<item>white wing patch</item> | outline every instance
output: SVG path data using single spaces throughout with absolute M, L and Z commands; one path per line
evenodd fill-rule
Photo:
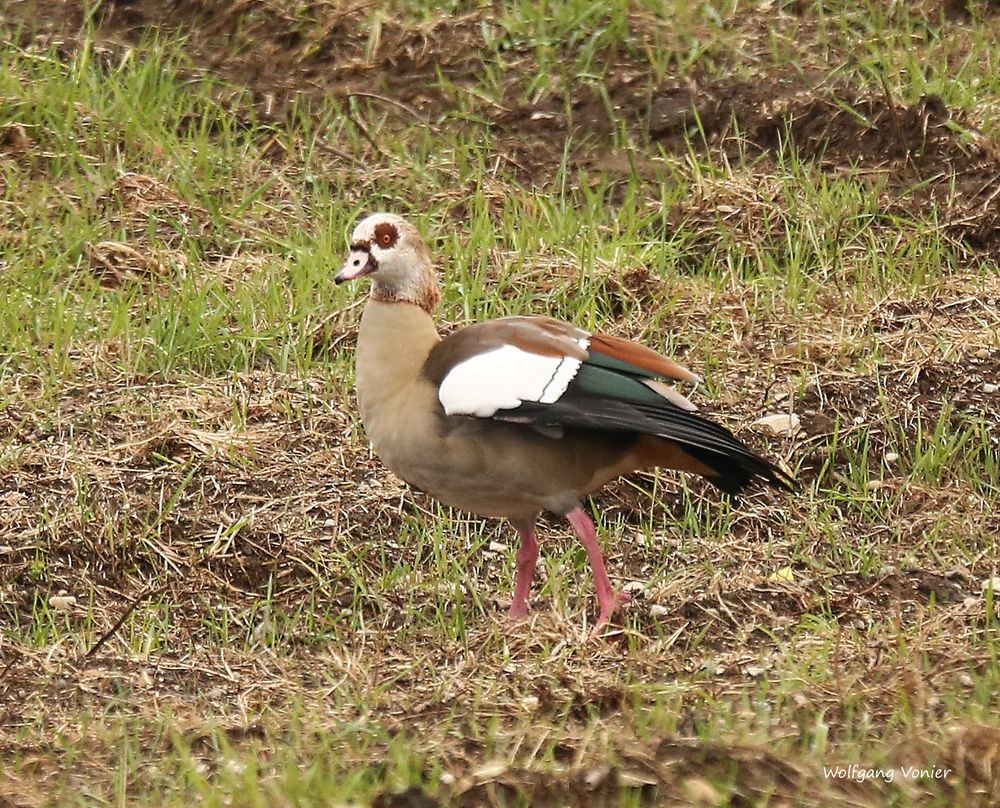
M 455 365 L 441 381 L 438 397 L 447 415 L 470 415 L 483 418 L 492 416 L 499 410 L 516 408 L 526 401 L 547 404 L 557 402 L 580 369 L 581 360 L 565 356 L 546 356 L 523 350 L 513 345 L 507 345 L 479 354 Z M 589 336 L 575 340 L 585 350 L 589 344 Z

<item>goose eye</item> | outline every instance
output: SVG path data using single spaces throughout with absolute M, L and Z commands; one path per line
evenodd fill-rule
M 398 229 L 390 222 L 381 222 L 375 226 L 373 235 L 375 245 L 383 249 L 388 249 L 394 247 L 399 237 Z

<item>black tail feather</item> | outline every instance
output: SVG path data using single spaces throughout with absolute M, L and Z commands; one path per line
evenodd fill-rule
M 589 394 L 564 396 L 552 404 L 525 403 L 515 409 L 498 411 L 493 417 L 499 420 L 513 420 L 547 426 L 567 426 L 647 434 L 665 438 L 683 446 L 688 453 L 716 472 L 718 476 L 706 476 L 710 483 L 728 493 L 736 494 L 756 480 L 789 492 L 796 490 L 793 478 L 772 463 L 760 457 L 724 427 L 697 414 L 683 410 L 665 401 L 660 405 L 631 402 Z
M 706 476 L 706 480 L 715 487 L 731 495 L 737 495 L 756 481 L 761 481 L 774 488 L 791 493 L 797 492 L 796 483 L 792 477 L 770 462 L 754 455 L 748 456 L 743 454 L 736 456 L 724 454 L 685 444 L 685 449 L 694 457 L 717 472 L 717 476 Z

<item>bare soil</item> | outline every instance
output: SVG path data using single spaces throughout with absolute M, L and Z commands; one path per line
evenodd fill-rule
M 686 136 L 698 131 L 704 149 L 720 157 L 771 156 L 787 148 L 833 175 L 861 173 L 884 198 L 885 215 L 924 217 L 935 210 L 944 229 L 974 255 L 1000 256 L 1000 146 L 982 135 L 969 111 L 949 108 L 935 95 L 908 104 L 882 90 L 842 85 L 818 68 L 796 73 L 764 64 L 753 78 L 700 79 L 697 73 L 654 81 L 647 65 L 630 53 L 614 51 L 603 54 L 608 67 L 607 100 L 590 84 L 581 83 L 526 104 L 518 66 L 531 64 L 532 51 L 521 42 L 504 43 L 506 59 L 513 67 L 502 98 L 482 101 L 476 114 L 502 134 L 499 152 L 525 177 L 543 183 L 559 168 L 568 135 L 579 145 L 571 152 L 571 165 L 602 167 L 613 172 L 636 171 L 636 160 L 624 161 L 612 144 L 612 134 L 622 120 L 642 139 L 682 158 L 688 148 Z M 331 99 L 377 105 L 388 114 L 430 123 L 450 118 L 459 102 L 454 89 L 442 89 L 438 72 L 458 91 L 478 85 L 483 70 L 484 26 L 492 21 L 487 10 L 416 23 L 385 14 L 376 40 L 366 24 L 370 4 L 316 5 L 296 17 L 282 0 L 255 0 L 237 4 L 208 0 L 109 0 L 98 5 L 93 20 L 108 45 L 139 41 L 144 35 L 184 36 L 193 71 L 212 74 L 251 92 L 258 114 L 280 118 L 298 101 L 319 102 Z M 16 0 L 8 11 L 7 25 L 24 22 L 23 37 L 37 37 L 37 31 L 71 49 L 83 19 L 80 4 L 66 0 Z M 928 20 L 971 13 L 971 3 L 924 3 Z M 744 24 L 763 38 L 781 24 L 766 12 Z M 640 41 L 656 24 L 639 16 L 631 22 Z M 773 164 L 765 158 L 758 170 L 765 176 Z M 993 13 L 996 5 L 988 3 L 975 13 Z
M 435 668 L 452 677 L 446 692 L 388 639 L 404 622 L 410 594 L 403 585 L 362 602 L 364 621 L 377 628 L 363 657 L 351 658 L 301 639 L 303 654 L 280 657 L 249 651 L 172 655 L 169 635 L 155 664 L 117 657 L 107 643 L 84 659 L 60 651 L 28 657 L 0 638 L 0 726 L 46 710 L 54 725 L 83 706 L 98 712 L 116 698 L 152 719 L 164 704 L 196 726 L 206 712 L 219 716 L 234 743 L 278 745 L 281 735 L 240 717 L 326 687 L 318 669 L 363 688 L 398 681 L 377 706 L 382 721 L 403 731 L 426 733 L 462 778 L 454 787 L 454 805 L 485 805 L 519 792 L 535 805 L 616 804 L 623 790 L 637 790 L 649 805 L 672 799 L 711 803 L 710 777 L 737 770 L 744 805 L 763 795 L 791 801 L 808 793 L 824 804 L 884 805 L 883 785 L 827 780 L 791 759 L 752 747 L 673 737 L 652 745 L 624 740 L 613 763 L 586 766 L 585 720 L 598 715 L 611 735 L 629 712 L 619 674 L 623 664 L 653 682 L 711 666 L 716 693 L 738 695 L 774 670 L 758 660 L 780 650 L 775 631 L 831 615 L 864 627 L 890 620 L 922 621 L 930 665 L 906 665 L 898 649 L 845 644 L 834 663 L 877 721 L 890 718 L 890 695 L 903 691 L 934 720 L 933 681 L 950 679 L 987 663 L 982 610 L 967 603 L 993 569 L 991 555 L 957 569 L 895 568 L 825 577 L 822 596 L 812 584 L 816 570 L 796 569 L 792 580 L 772 580 L 754 563 L 768 546 L 781 567 L 783 508 L 766 498 L 736 515 L 729 540 L 709 546 L 618 546 L 611 562 L 621 579 L 642 581 L 664 553 L 676 553 L 678 573 L 670 591 L 637 591 L 633 608 L 656 653 L 630 652 L 626 637 L 600 646 L 574 644 L 557 660 L 529 654 L 495 688 L 497 718 L 523 717 L 528 696 L 544 711 L 566 704 L 582 735 L 560 751 L 558 775 L 540 775 L 526 751 L 519 765 L 487 766 L 482 743 L 445 737 L 441 716 L 477 693 L 463 664 L 469 648 L 497 645 L 491 628 L 472 628 L 467 645 L 433 649 Z M 205 616 L 222 602 L 234 615 L 250 611 L 273 580 L 272 603 L 289 613 L 319 598 L 334 612 L 355 597 L 355 588 L 325 551 L 332 544 L 352 546 L 341 525 L 360 535 L 375 525 L 389 537 L 428 502 L 385 475 L 366 455 L 346 452 L 347 407 L 320 407 L 309 394 L 264 371 L 229 380 L 207 379 L 181 385 L 152 378 L 79 383 L 66 388 L 57 427 L 29 412 L 0 411 L 0 436 L 30 451 L 4 469 L 0 489 L 0 536 L 18 536 L 18 545 L 0 545 L 0 593 L 28 621 L 37 592 L 71 591 L 82 575 L 95 585 L 95 601 L 120 604 L 102 623 L 108 631 L 131 608 L 154 608 L 159 595 L 178 605 L 171 628 L 187 647 L 206 633 Z M 883 201 L 885 216 L 925 217 L 932 208 L 971 262 L 1000 255 L 1000 152 L 977 128 L 974 115 L 929 96 L 910 105 L 881 93 L 773 71 L 754 79 L 656 80 L 628 54 L 608 54 L 617 67 L 608 89 L 615 112 L 638 137 L 681 157 L 692 126 L 703 132 L 702 149 L 721 158 L 756 157 L 758 188 L 720 188 L 671 212 L 674 222 L 713 216 L 737 194 L 766 205 L 768 178 L 785 143 L 824 172 L 865 176 Z M 444 121 L 457 101 L 435 81 L 439 70 L 457 87 L 479 83 L 483 12 L 418 24 L 387 18 L 374 47 L 363 25 L 368 4 L 316 8 L 310 20 L 289 18 L 281 1 L 107 0 L 92 19 L 109 50 L 151 34 L 185 36 L 192 73 L 210 73 L 251 94 L 258 114 L 280 117 L 299 99 L 375 103 L 405 120 Z M 997 317 L 1000 283 L 987 292 L 958 282 L 938 299 L 886 300 L 871 316 L 886 355 L 883 390 L 851 373 L 824 373 L 793 402 L 803 414 L 805 482 L 820 472 L 838 426 L 864 423 L 877 456 L 897 428 L 912 436 L 950 407 L 954 416 L 1000 423 L 1000 404 L 982 386 L 1000 375 L 1000 350 L 965 342 Z M 516 80 L 501 99 L 480 108 L 516 170 L 542 183 L 553 176 L 571 134 L 577 168 L 610 172 L 657 171 L 650 156 L 627 162 L 615 148 L 606 103 L 589 86 L 527 104 Z M 913 543 L 921 543 L 932 520 L 960 527 L 969 519 L 1000 534 L 1000 518 L 968 489 L 929 493 L 914 485 L 904 511 L 885 515 Z M 981 786 L 983 806 L 999 794 L 1000 738 L 993 728 L 962 726 L 936 755 Z M 153 179 L 131 174 L 105 193 L 102 211 L 111 223 L 145 239 L 149 209 L 174 211 L 186 203 Z M 4 25 L 26 24 L 20 36 L 73 49 L 82 20 L 80 3 L 21 0 L 6 5 Z M 90 267 L 105 283 L 156 282 L 163 267 L 107 243 L 93 248 Z M 581 593 L 567 616 L 542 608 L 524 634 L 503 639 L 519 650 L 538 650 L 552 637 L 564 636 L 588 604 Z M 610 486 L 600 497 L 608 517 L 640 522 L 652 482 Z M 772 392 L 733 367 L 721 383 L 742 393 L 744 412 L 730 401 L 726 410 L 746 419 Z M 507 591 L 494 553 L 472 562 L 470 589 Z M 204 485 L 183 494 L 164 524 L 155 521 L 158 492 L 179 490 L 192 467 Z M 45 769 L 51 750 L 2 735 L 2 750 Z M 69 496 L 83 500 L 94 519 L 48 524 L 37 515 L 59 512 Z M 750 343 L 780 344 L 781 323 L 738 324 Z M 117 546 L 92 531 L 111 514 L 128 514 L 128 532 Z M 802 716 L 825 704 L 834 734 L 844 693 L 816 691 Z M 415 790 L 379 797 L 379 806 L 433 806 L 438 799 Z M 218 543 L 219 513 L 253 513 L 231 539 Z M 655 294 L 657 281 L 638 269 L 621 282 L 631 295 Z M 28 782 L 0 800 L 19 807 L 40 804 Z M 80 739 L 85 765 L 104 766 L 109 751 Z M 889 752 L 893 761 L 919 760 L 925 752 L 915 740 Z M 249 425 L 234 435 L 230 415 L 234 398 L 246 404 Z M 925 359 L 942 338 L 955 345 L 952 362 Z M 820 355 L 824 337 L 806 326 L 798 341 Z M 689 301 L 690 324 L 698 324 L 699 307 L 737 304 L 736 300 Z M 900 418 L 890 425 L 873 410 L 880 393 Z M 353 561 L 376 576 L 387 556 L 369 555 Z M 697 649 L 683 649 L 684 630 L 695 623 L 701 632 Z M 326 350 L 349 349 L 348 333 L 321 339 Z M 681 516 L 681 497 L 664 496 L 665 517 Z M 504 612 L 500 602 L 484 605 L 484 626 Z M 408 559 L 412 546 L 390 543 L 391 559 Z M 824 473 L 841 474 L 852 459 L 844 453 Z M 50 557 L 40 571 L 33 551 L 44 542 Z M 968 6 L 948 2 L 947 13 L 968 14 Z M 554 544 L 571 540 L 553 524 Z M 164 592 L 158 583 L 163 569 L 172 571 Z M 682 727 L 703 718 L 694 707 Z M 140 744 L 163 744 L 151 732 Z M 861 682 L 858 670 L 881 671 Z M 119 414 L 148 412 L 145 421 Z M 170 230 L 156 236 L 170 247 Z

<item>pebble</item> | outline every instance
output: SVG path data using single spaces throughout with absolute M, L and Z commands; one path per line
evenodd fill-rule
M 58 611 L 71 611 L 77 602 L 76 596 L 66 595 L 56 595 L 51 597 L 50 597 L 48 602 L 50 607 Z
M 587 772 L 583 779 L 585 784 L 589 790 L 593 790 L 605 783 L 610 775 L 611 769 L 610 765 L 605 764 L 593 768 Z
M 889 464 L 896 463 L 899 459 L 899 454 L 895 452 L 887 452 L 884 456 L 885 462 Z
M 996 384 L 990 383 L 984 383 L 982 387 L 983 392 L 989 394 L 994 394 L 1000 391 L 1000 387 Z
M 793 436 L 797 434 L 800 424 L 800 419 L 798 415 L 793 413 L 779 413 L 762 417 L 753 422 L 753 425 L 763 427 L 769 430 L 772 434 L 779 435 Z
M 700 777 L 692 776 L 683 781 L 682 785 L 687 795 L 692 802 L 699 805 L 703 804 L 708 805 L 719 805 L 726 801 L 717 789 L 708 781 Z

